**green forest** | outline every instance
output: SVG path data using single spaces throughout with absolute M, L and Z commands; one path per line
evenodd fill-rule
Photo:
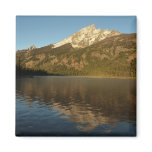
M 44 47 L 38 48 L 31 50 L 20 50 L 16 52 L 16 75 L 22 75 L 20 76 L 29 75 L 62 75 L 85 76 L 90 76 L 113 77 L 136 77 L 136 34 L 122 34 L 120 35 L 111 37 L 92 45 L 85 48 L 73 48 L 70 44 L 66 44 L 62 46 L 57 48 L 52 48 L 53 45 L 49 45 Z

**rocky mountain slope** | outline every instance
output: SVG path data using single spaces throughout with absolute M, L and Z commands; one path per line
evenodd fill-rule
M 121 33 L 117 31 L 103 30 L 103 31 L 100 29 L 96 29 L 94 24 L 93 24 L 80 30 L 69 37 L 63 40 L 62 41 L 55 44 L 53 44 L 53 48 L 59 47 L 65 44 L 69 43 L 71 44 L 73 48 L 83 48 L 89 46 L 98 42 L 108 37 L 115 36 L 115 35 L 119 35 Z
M 33 44 L 27 49 L 30 50 L 36 49 L 35 45 Z
M 16 63 L 17 75 L 36 74 L 44 74 L 65 75 L 81 75 L 92 76 L 115 77 L 136 77 L 136 34 L 120 34 L 119 32 L 106 30 L 102 31 L 99 29 L 95 29 L 94 25 L 92 25 L 86 28 L 85 28 L 74 34 L 70 37 L 58 43 L 50 45 L 40 48 L 29 49 L 21 51 L 16 51 Z

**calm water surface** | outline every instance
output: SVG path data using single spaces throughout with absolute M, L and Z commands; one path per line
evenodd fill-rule
M 34 136 L 32 135 L 41 136 L 55 136 L 53 135 L 63 136 L 67 135 L 69 136 L 73 135 L 88 136 L 136 136 L 136 84 L 135 80 L 131 79 L 114 79 L 92 78 L 73 77 L 55 76 L 43 76 L 41 77 L 25 78 L 21 78 L 16 80 L 16 135 L 23 136 Z

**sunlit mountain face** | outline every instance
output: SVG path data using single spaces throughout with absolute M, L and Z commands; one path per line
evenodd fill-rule
M 113 31 L 111 31 L 107 29 L 103 30 L 99 29 L 96 29 L 94 24 L 91 25 L 87 27 L 85 27 L 77 32 L 73 34 L 69 37 L 55 44 L 53 44 L 53 48 L 59 47 L 66 44 L 70 43 L 71 44 L 73 48 L 84 48 L 91 45 L 96 43 L 100 41 L 105 39 L 106 38 L 118 35 L 122 34 L 121 33 L 115 30 Z

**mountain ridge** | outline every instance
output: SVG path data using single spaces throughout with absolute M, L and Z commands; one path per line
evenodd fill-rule
M 16 51 L 16 64 L 17 74 L 21 73 L 28 74 L 32 73 L 38 75 L 43 73 L 45 75 L 49 74 L 54 75 L 69 75 L 88 76 L 92 76 L 115 77 L 136 77 L 136 33 L 132 34 L 121 34 L 113 36 L 107 38 L 84 48 L 73 48 L 71 43 L 67 43 L 59 47 L 53 48 L 53 45 L 50 45 L 39 48 L 36 48 L 32 50 Z
M 121 33 L 115 30 L 111 31 L 107 29 L 103 30 L 102 31 L 99 27 L 99 29 L 96 29 L 94 24 L 90 25 L 81 29 L 75 33 L 61 41 L 54 44 L 53 43 L 53 48 L 55 48 L 63 45 L 69 43 L 71 43 L 72 47 L 77 48 L 83 48 L 91 45 L 108 37 L 118 35 Z
M 120 35 L 121 33 L 116 30 L 113 30 L 111 31 L 107 29 L 101 30 L 100 28 L 96 29 L 94 24 L 92 24 L 88 26 L 83 28 L 78 31 L 74 33 L 70 36 L 56 43 L 50 44 L 47 46 L 51 46 L 53 48 L 61 47 L 62 46 L 69 43 L 74 48 L 84 48 L 99 42 L 105 39 L 113 36 Z M 34 44 L 30 45 L 27 49 L 20 50 L 16 50 L 19 51 L 23 51 L 36 49 L 36 46 Z M 39 47 L 41 48 L 45 47 L 44 45 L 43 47 Z

